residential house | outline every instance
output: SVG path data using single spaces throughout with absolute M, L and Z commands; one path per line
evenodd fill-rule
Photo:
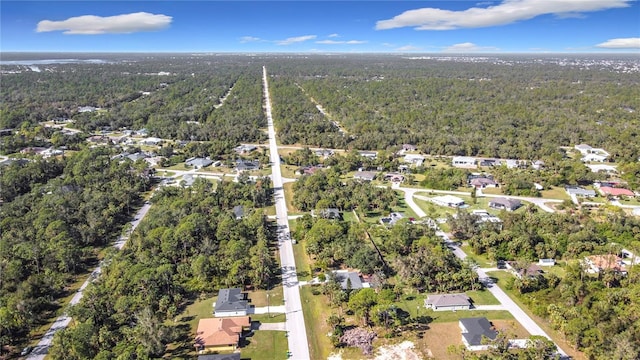
M 628 265 L 633 265 L 640 264 L 640 256 L 635 255 L 630 251 L 626 249 L 622 249 L 621 252 L 621 257 L 623 262 Z
M 621 188 L 617 188 L 605 186 L 601 186 L 598 190 L 602 195 L 607 196 L 611 196 L 618 197 L 622 196 L 627 197 L 634 197 L 635 193 L 632 191 L 627 189 Z
M 324 159 L 334 155 L 334 151 L 330 149 L 319 149 L 314 151 L 316 155 Z
M 500 198 L 492 198 L 489 202 L 489 207 L 496 209 L 503 209 L 507 211 L 514 211 L 522 206 L 522 202 L 518 199 L 506 198 L 498 197 Z
M 141 159 L 145 159 L 149 156 L 145 153 L 141 152 L 137 152 L 135 153 L 126 155 L 127 158 L 134 162 Z
M 487 211 L 483 210 L 474 210 L 470 213 L 475 216 L 476 216 L 477 220 L 476 224 L 492 223 L 497 224 L 497 226 L 501 231 L 502 227 L 502 220 L 496 216 L 489 214 Z
M 212 164 L 214 162 L 208 158 L 195 157 L 191 157 L 193 158 L 190 158 L 185 161 L 185 165 L 188 166 L 192 167 L 196 169 L 200 169 L 204 167 L 206 167 Z
M 343 290 L 352 289 L 357 289 L 366 288 L 370 287 L 369 283 L 364 282 L 361 276 L 358 272 L 343 270 L 337 270 L 333 272 L 338 282 L 339 282 Z
M 186 187 L 191 187 L 195 182 L 195 176 L 194 178 L 193 174 L 186 174 L 184 175 L 183 176 L 181 182 L 180 180 L 180 185 Z
M 596 196 L 596 192 L 593 190 L 584 189 L 584 188 L 577 186 L 568 186 L 564 188 L 569 195 L 574 195 L 577 197 L 585 197 L 587 198 Z
M 242 144 L 233 149 L 235 150 L 234 151 L 239 154 L 243 154 L 251 152 L 257 149 L 258 148 L 254 145 L 250 144 Z
M 386 174 L 385 174 L 383 179 L 386 181 L 390 181 L 396 183 L 400 183 L 404 181 L 404 177 L 402 174 L 392 173 L 388 173 Z
M 524 160 L 506 159 L 504 162 L 507 168 L 512 169 L 522 168 L 526 167 L 526 161 Z
M 483 189 L 486 188 L 494 188 L 498 187 L 498 183 L 494 180 L 492 178 L 484 177 L 478 177 L 470 180 L 469 183 L 472 187 Z
M 89 112 L 93 112 L 100 109 L 101 108 L 90 106 L 81 106 L 77 108 L 79 113 Z
M 452 166 L 456 167 L 469 168 L 475 168 L 476 166 L 476 158 L 472 157 L 461 156 L 457 156 L 452 158 Z
M 231 288 L 227 289 L 219 289 L 218 298 L 215 304 L 214 313 L 216 317 L 245 316 L 248 312 L 249 306 L 246 293 L 242 293 L 240 288 Z
M 555 259 L 550 258 L 546 258 L 544 259 L 539 259 L 538 262 L 538 266 L 555 266 Z
M 368 171 L 358 171 L 354 174 L 354 178 L 357 179 L 365 181 L 370 181 L 374 180 L 377 174 L 376 172 Z
M 593 172 L 597 173 L 599 172 L 603 172 L 609 174 L 616 174 L 617 172 L 617 168 L 615 165 L 599 164 L 586 164 L 587 167 Z
M 626 265 L 619 256 L 612 254 L 608 254 L 606 255 L 594 255 L 586 257 L 584 261 L 588 268 L 586 272 L 594 273 L 598 273 L 605 270 L 610 269 L 616 272 L 621 274 L 626 275 L 627 272 Z
M 403 144 L 402 147 L 402 151 L 405 152 L 414 152 L 418 150 L 417 146 L 412 144 Z
M 580 152 L 582 156 L 581 160 L 584 162 L 605 162 L 610 154 L 602 148 L 594 148 L 586 144 L 580 144 L 573 147 Z
M 510 265 L 514 270 L 514 274 L 520 279 L 525 278 L 535 278 L 543 275 L 544 271 L 542 269 L 538 264 L 534 263 L 529 264 L 527 268 L 516 269 L 516 264 L 513 262 L 511 262 Z
M 236 220 L 240 220 L 245 215 L 245 211 L 243 206 L 241 205 L 236 205 L 232 210 L 232 211 Z
M 390 226 L 395 225 L 396 222 L 404 218 L 404 215 L 400 213 L 394 212 L 393 212 L 387 217 L 382 217 L 380 220 L 381 224 Z
M 419 167 L 423 165 L 425 158 L 424 156 L 417 154 L 408 154 L 404 156 L 403 161 L 410 164 L 415 167 Z
M 251 324 L 249 316 L 241 316 L 240 317 L 212 318 L 199 319 L 194 346 L 199 353 L 210 353 L 222 351 L 232 351 L 237 349 L 244 331 L 249 329 Z
M 148 137 L 150 138 L 146 138 L 140 141 L 141 144 L 151 146 L 156 146 L 160 145 L 163 141 L 162 139 L 155 137 Z
M 40 155 L 48 149 L 44 147 L 26 147 L 20 150 L 21 155 L 22 154 Z
M 479 166 L 490 167 L 496 166 L 498 165 L 498 161 L 495 159 L 480 159 L 479 162 Z
M 311 210 L 311 215 L 312 217 L 316 217 L 318 216 L 325 219 L 341 219 L 342 217 L 340 210 L 336 208 L 325 208 L 327 209 L 322 209 L 318 211 L 314 210 Z
M 359 155 L 366 158 L 372 159 L 376 159 L 378 154 L 377 151 L 358 151 Z
M 456 293 L 452 294 L 430 295 L 424 301 L 425 307 L 431 309 L 435 311 L 446 311 L 465 310 L 469 310 L 472 304 L 470 298 L 466 294 L 462 293 Z
M 315 165 L 311 166 L 305 166 L 298 168 L 295 173 L 297 175 L 311 175 L 315 173 L 319 170 L 322 169 L 322 165 Z
M 455 208 L 462 207 L 465 205 L 465 201 L 457 197 L 450 195 L 446 195 L 442 196 L 439 196 L 431 198 L 431 201 L 438 205 L 443 206 L 451 207 Z
M 235 168 L 237 172 L 248 171 L 258 170 L 259 168 L 259 161 L 257 160 L 252 160 L 238 159 L 236 162 L 236 166 Z
M 485 350 L 490 347 L 484 343 L 488 340 L 495 340 L 497 336 L 497 333 L 489 321 L 484 317 L 476 317 L 474 318 L 464 318 L 459 320 L 459 324 L 462 334 L 462 341 L 466 348 L 473 351 L 476 350 Z

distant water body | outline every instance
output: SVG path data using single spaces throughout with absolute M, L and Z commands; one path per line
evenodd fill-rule
M 110 62 L 105 60 L 99 59 L 36 59 L 31 59 L 29 60 L 0 60 L 0 65 L 42 65 L 59 64 L 82 63 L 88 63 L 95 64 L 108 63 Z

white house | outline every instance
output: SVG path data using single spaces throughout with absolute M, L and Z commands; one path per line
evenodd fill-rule
M 454 208 L 463 206 L 465 204 L 463 200 L 457 197 L 450 195 L 443 195 L 445 196 L 440 196 L 432 198 L 431 200 L 436 204 L 441 206 L 454 207 Z
M 423 163 L 425 159 L 425 157 L 419 154 L 406 154 L 403 159 L 403 161 L 417 167 L 422 166 Z
M 452 165 L 455 167 L 476 167 L 476 158 L 472 157 L 458 156 L 452 158 Z

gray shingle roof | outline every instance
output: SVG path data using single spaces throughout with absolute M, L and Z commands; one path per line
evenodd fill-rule
M 493 330 L 491 324 L 486 318 L 482 317 L 478 317 L 474 318 L 465 318 L 458 320 L 468 332 L 462 334 L 468 344 L 472 346 L 482 345 L 482 338 L 483 336 L 493 340 L 497 337 L 497 332 Z
M 355 272 L 339 272 L 335 271 L 336 279 L 340 284 L 342 289 L 348 289 L 348 281 L 350 281 L 350 289 L 359 289 L 363 288 L 362 280 L 360 278 L 359 274 Z
M 437 307 L 450 306 L 467 306 L 471 305 L 469 297 L 465 294 L 459 293 L 454 294 L 429 295 L 425 301 L 425 305 L 433 305 Z
M 236 311 L 247 310 L 249 306 L 247 300 L 245 300 L 245 294 L 242 293 L 240 288 L 232 288 L 228 289 L 222 289 L 219 291 L 218 298 L 215 305 L 215 312 Z

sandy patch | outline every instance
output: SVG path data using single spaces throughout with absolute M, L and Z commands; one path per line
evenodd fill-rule
M 342 360 L 342 356 L 341 353 L 331 353 L 327 359 L 328 360 Z
M 375 360 L 423 360 L 414 350 L 414 343 L 410 341 L 405 341 L 401 343 L 396 345 L 381 346 L 377 350 Z

